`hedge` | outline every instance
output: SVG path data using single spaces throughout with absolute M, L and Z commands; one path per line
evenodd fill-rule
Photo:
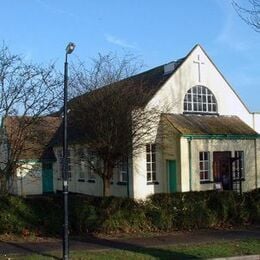
M 251 224 L 260 224 L 260 189 L 259 189 L 239 195 L 238 193 L 227 191 L 220 192 L 216 191 L 194 192 L 163 194 L 155 194 L 151 196 L 145 201 L 138 201 L 128 198 L 106 197 L 104 198 L 84 195 L 70 194 L 69 199 L 69 210 L 70 232 L 73 234 L 82 234 L 90 232 L 103 232 L 108 233 L 123 232 L 127 233 L 132 232 L 162 231 L 185 230 L 205 228 L 213 228 Z M 26 198 L 11 196 L 0 197 L 0 233 L 34 234 L 55 235 L 61 235 L 63 219 L 62 195 L 60 194 L 49 196 L 38 196 Z

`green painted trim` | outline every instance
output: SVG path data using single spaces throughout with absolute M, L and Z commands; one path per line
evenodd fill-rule
M 217 139 L 221 140 L 223 139 L 227 140 L 244 139 L 249 140 L 260 139 L 260 134 L 248 135 L 225 135 L 221 134 L 217 135 L 210 135 L 206 134 L 204 135 L 188 134 L 184 134 L 180 136 L 185 138 L 192 139 Z

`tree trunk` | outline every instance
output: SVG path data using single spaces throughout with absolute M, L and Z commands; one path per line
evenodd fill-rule
M 104 162 L 105 168 L 105 169 L 103 177 L 103 196 L 109 196 L 112 194 L 110 194 L 111 178 L 113 175 L 113 168 L 110 164 L 109 162 L 105 163 Z
M 110 196 L 110 179 L 107 179 L 106 177 L 104 178 L 103 179 L 103 196 L 105 197 Z
M 7 186 L 7 181 L 5 177 L 5 176 L 1 178 L 0 183 L 0 194 L 1 196 L 6 195 L 7 195 L 8 191 Z

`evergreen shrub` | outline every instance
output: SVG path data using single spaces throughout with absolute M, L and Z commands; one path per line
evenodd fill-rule
M 192 192 L 164 194 L 154 194 L 144 201 L 139 201 L 127 198 L 107 197 L 104 198 L 85 195 L 70 194 L 69 199 L 69 212 L 70 234 L 82 234 L 90 232 L 104 232 L 108 233 L 125 232 L 139 232 L 185 230 L 204 228 L 214 228 L 247 224 L 260 224 L 260 189 L 241 194 L 229 191 L 214 191 Z M 61 236 L 63 221 L 63 199 L 61 193 L 49 196 L 37 196 L 26 198 L 11 196 L 0 197 L 0 233 L 15 233 L 19 234 L 32 233 Z

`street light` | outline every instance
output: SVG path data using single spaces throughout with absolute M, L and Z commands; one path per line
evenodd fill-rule
M 68 234 L 69 230 L 68 229 L 68 162 L 67 157 L 68 153 L 67 132 L 67 99 L 68 77 L 68 61 L 67 63 L 68 54 L 71 54 L 75 48 L 75 44 L 71 42 L 67 45 L 66 50 L 64 68 L 64 96 L 63 117 L 63 172 L 63 185 L 64 215 L 63 237 L 63 258 L 64 260 L 68 260 L 69 259 Z

